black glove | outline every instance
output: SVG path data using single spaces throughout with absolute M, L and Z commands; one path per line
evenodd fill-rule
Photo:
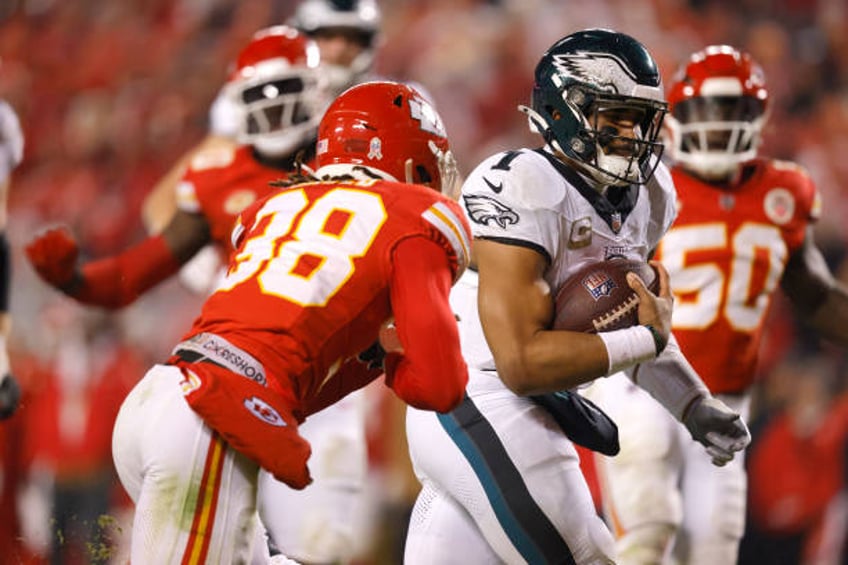
M 13 415 L 19 404 L 21 394 L 19 385 L 14 377 L 10 374 L 6 374 L 0 382 L 0 420 L 6 419 Z
M 375 341 L 370 347 L 360 353 L 357 357 L 359 361 L 367 365 L 368 369 L 378 369 L 383 370 L 383 365 L 386 354 L 385 350 L 381 345 L 379 341 Z

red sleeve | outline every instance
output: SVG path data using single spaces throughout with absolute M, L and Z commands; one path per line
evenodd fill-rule
M 73 292 L 73 297 L 83 303 L 113 308 L 117 308 L 131 303 L 152 286 L 168 278 L 179 270 L 181 265 L 161 236 L 154 236 L 146 239 L 142 242 L 113 257 L 98 260 L 85 264 L 82 268 L 83 279 L 82 286 Z
M 390 291 L 392 308 L 399 339 L 403 347 L 403 354 L 389 353 L 385 358 L 386 382 L 403 401 L 417 408 L 448 412 L 462 401 L 467 380 L 467 367 L 461 355 L 458 327 L 448 299 L 452 281 L 452 269 L 446 250 L 433 241 L 420 237 L 403 240 L 394 251 Z

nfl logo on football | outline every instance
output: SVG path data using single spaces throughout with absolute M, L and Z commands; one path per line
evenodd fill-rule
M 596 301 L 605 296 L 609 296 L 614 288 L 616 288 L 616 283 L 603 272 L 597 272 L 589 275 L 583 279 L 582 284 Z

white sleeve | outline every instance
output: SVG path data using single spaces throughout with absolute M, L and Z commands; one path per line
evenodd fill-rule
M 652 361 L 643 363 L 626 371 L 633 382 L 648 392 L 674 416 L 678 421 L 682 421 L 683 413 L 692 400 L 701 396 L 711 396 L 708 389 L 694 369 L 682 353 L 676 340 L 672 334 L 666 347 L 660 355 Z
M 9 104 L 4 101 L 0 100 L 0 183 L 5 182 L 16 166 L 22 161 L 24 146 L 24 139 L 18 116 Z
M 560 222 L 556 206 L 562 199 L 565 193 L 561 180 L 553 175 L 543 158 L 528 150 L 496 154 L 486 159 L 472 171 L 463 184 L 461 196 L 461 201 L 475 238 L 489 238 L 534 248 L 552 257 L 556 257 L 559 246 Z

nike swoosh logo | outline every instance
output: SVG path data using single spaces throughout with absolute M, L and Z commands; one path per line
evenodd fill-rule
M 496 185 L 490 181 L 484 176 L 483 179 L 487 185 L 492 191 L 496 193 L 500 193 L 502 191 L 503 187 L 503 182 L 502 182 L 497 185 Z

